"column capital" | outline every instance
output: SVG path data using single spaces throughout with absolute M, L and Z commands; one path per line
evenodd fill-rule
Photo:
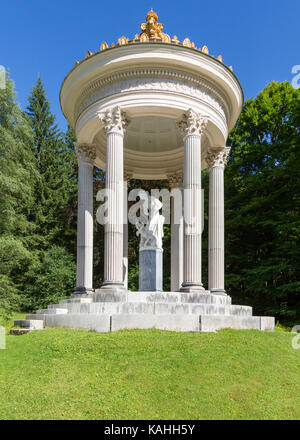
M 223 147 L 225 148 L 213 149 L 208 149 L 206 160 L 207 163 L 209 168 L 218 167 L 225 167 L 227 163 L 228 156 L 230 152 L 231 148 L 229 147 Z
M 177 126 L 183 137 L 184 138 L 190 135 L 201 136 L 203 133 L 207 125 L 208 119 L 207 117 L 195 112 L 190 108 L 185 114 L 184 112 L 182 119 L 177 122 Z
M 127 182 L 131 179 L 132 179 L 132 177 L 133 173 L 127 170 L 124 170 L 124 181 L 128 181 Z
M 96 158 L 96 149 L 95 145 L 91 144 L 81 143 L 75 143 L 75 149 L 77 157 L 78 163 L 88 163 L 94 165 L 94 162 Z
M 116 106 L 116 107 L 109 109 L 104 113 L 99 114 L 98 116 L 100 120 L 103 124 L 104 130 L 107 135 L 111 133 L 116 133 L 124 136 L 125 132 L 130 121 L 127 117 L 125 112 L 121 110 L 120 106 Z
M 183 172 L 181 171 L 177 171 L 175 172 L 167 175 L 168 180 L 170 189 L 171 188 L 179 188 L 183 186 Z

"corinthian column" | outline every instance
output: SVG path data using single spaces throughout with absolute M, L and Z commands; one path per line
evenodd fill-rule
M 182 171 L 180 171 L 168 176 L 169 180 L 169 185 L 171 189 L 171 229 L 171 291 L 174 292 L 179 291 L 181 287 L 183 279 L 183 231 L 184 227 L 183 220 L 183 199 L 182 201 L 183 193 L 182 189 L 183 183 L 183 175 Z
M 95 146 L 86 144 L 76 144 L 76 150 L 78 161 L 78 209 L 77 232 L 77 274 L 75 294 L 83 294 L 92 291 L 93 263 L 93 164 L 96 157 Z
M 209 283 L 208 287 L 211 293 L 226 295 L 224 284 L 224 169 L 230 149 L 226 147 L 221 149 L 214 150 L 210 149 L 207 155 L 207 162 L 210 169 L 209 188 L 209 258 L 208 265 Z
M 123 141 L 125 132 L 128 122 L 124 114 L 119 107 L 115 107 L 99 117 L 103 123 L 106 136 L 106 188 L 108 199 L 108 221 L 105 225 L 105 246 L 104 269 L 104 280 L 102 288 L 124 288 L 123 267 L 123 217 L 124 195 L 123 169 L 124 165 L 123 156 Z
M 201 257 L 202 225 L 201 176 L 201 137 L 207 124 L 207 118 L 200 115 L 189 109 L 178 124 L 178 126 L 183 135 L 184 143 L 184 255 L 182 291 L 188 292 L 204 290 L 202 283 Z

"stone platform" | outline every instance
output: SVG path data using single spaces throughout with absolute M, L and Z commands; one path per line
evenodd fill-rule
M 74 295 L 69 299 L 60 301 L 59 304 L 49 305 L 47 309 L 38 310 L 35 315 L 27 315 L 25 322 L 16 321 L 15 325 L 25 327 L 30 324 L 32 330 L 50 327 L 56 327 L 76 329 L 85 329 L 105 333 L 125 329 L 156 329 L 174 331 L 199 332 L 214 332 L 223 328 L 269 330 L 273 330 L 275 323 L 273 317 L 260 317 L 252 315 L 252 307 L 246 306 L 232 305 L 230 296 L 211 294 L 208 290 L 201 293 L 157 292 L 135 292 L 113 291 L 101 289 L 86 295 Z M 39 321 L 35 326 L 31 323 L 35 321 Z

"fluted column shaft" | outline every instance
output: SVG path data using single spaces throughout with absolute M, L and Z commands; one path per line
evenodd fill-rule
M 209 188 L 209 248 L 208 271 L 209 283 L 208 287 L 211 292 L 215 294 L 221 294 L 225 295 L 224 274 L 225 270 L 224 263 L 224 170 L 228 154 L 230 149 L 226 147 L 225 149 L 211 150 L 208 153 L 208 159 L 207 161 L 210 167 Z
M 171 188 L 171 263 L 171 291 L 174 292 L 179 291 L 181 287 L 183 279 L 183 235 L 184 231 L 183 210 L 183 205 L 182 172 L 181 172 L 169 177 L 169 184 Z
M 104 270 L 104 285 L 109 286 L 123 285 L 123 137 L 121 134 L 112 132 L 107 134 L 106 159 L 106 189 L 109 189 L 108 196 L 109 203 L 108 206 L 108 217 L 110 220 L 105 226 L 105 247 Z
M 179 129 L 182 131 L 184 139 L 184 255 L 182 291 L 188 292 L 204 290 L 202 283 L 202 257 L 201 253 L 202 239 L 202 224 L 201 175 L 201 136 L 207 124 L 207 118 L 197 113 L 190 109 L 178 124 Z
M 114 109 L 107 111 L 105 115 L 101 118 L 104 124 L 104 128 L 106 133 L 106 188 L 108 199 L 108 209 L 107 211 L 108 221 L 105 225 L 105 238 L 104 243 L 105 247 L 104 264 L 104 280 L 102 288 L 124 288 L 123 263 L 123 222 L 124 214 L 123 210 L 124 204 L 124 177 L 123 142 L 126 122 L 125 116 L 118 106 Z
M 124 204 L 123 208 L 124 214 L 123 237 L 123 280 L 125 289 L 128 289 L 128 186 L 131 176 L 128 172 L 124 173 Z
M 78 144 L 76 148 L 78 159 L 78 208 L 77 231 L 77 264 L 76 285 L 76 289 L 74 293 L 83 294 L 92 291 L 93 283 L 93 162 L 95 158 L 95 150 L 93 146 Z
M 182 287 L 186 289 L 203 289 L 202 280 L 202 257 L 201 253 L 202 243 L 201 218 L 201 209 L 202 205 L 201 198 L 201 137 L 197 135 L 187 135 L 184 141 L 184 210 L 185 216 L 184 239 L 184 254 L 183 277 Z

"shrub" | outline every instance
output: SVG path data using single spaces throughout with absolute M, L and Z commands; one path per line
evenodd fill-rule
M 25 276 L 25 286 L 23 291 L 21 291 L 21 305 L 24 310 L 35 310 L 41 308 L 46 308 L 50 303 L 55 303 L 69 295 L 75 287 L 76 267 L 72 257 L 64 248 L 54 246 L 42 254 L 41 261 L 37 264 L 33 264 Z
M 17 289 L 8 276 L 4 275 L 0 275 L 0 319 L 6 321 L 11 317 L 12 313 L 18 309 L 20 304 L 18 295 L 17 294 Z

